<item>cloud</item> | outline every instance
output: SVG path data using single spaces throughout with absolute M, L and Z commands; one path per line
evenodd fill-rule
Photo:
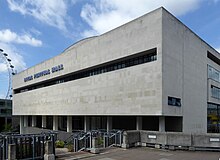
M 220 47 L 218 48 L 215 49 L 220 53 Z
M 7 0 L 10 10 L 12 11 L 21 13 L 23 15 L 28 15 L 33 17 L 44 23 L 57 28 L 63 31 L 67 31 L 66 22 L 68 18 L 67 12 L 68 4 L 71 5 L 72 5 L 76 2 L 74 0 L 70 1 L 60 0 L 24 0 L 20 1 L 12 0 Z
M 84 21 L 89 24 L 91 28 L 90 30 L 86 30 L 82 33 L 84 36 L 101 34 L 105 32 L 115 28 L 123 24 L 132 20 L 133 19 L 159 7 L 163 6 L 176 16 L 180 16 L 197 9 L 203 1 L 199 0 L 183 0 L 179 1 L 173 0 L 166 1 L 162 0 L 153 1 L 149 0 L 139 0 L 138 2 L 135 0 L 130 0 L 129 2 L 126 0 L 92 0 L 91 2 L 84 5 L 81 12 L 81 16 Z
M 12 65 L 16 68 L 13 68 L 19 72 L 27 68 L 27 66 L 21 53 L 19 53 L 18 49 L 15 47 L 13 45 L 0 42 L 1 49 L 4 49 L 4 53 L 7 53 L 8 55 L 7 57 L 12 60 L 11 61 Z M 4 61 L 3 56 L 0 56 L 0 73 L 5 72 L 7 72 L 7 68 L 5 64 L 5 59 Z
M 0 42 L 9 43 L 27 44 L 33 46 L 37 47 L 42 45 L 42 41 L 39 40 L 34 38 L 30 35 L 29 34 L 19 35 L 17 33 L 13 32 L 9 29 L 4 29 L 6 30 L 0 30 Z
M 32 28 L 31 27 L 30 32 L 37 36 L 40 36 L 42 33 L 38 30 L 34 28 Z
M 13 46 L 13 45 L 6 43 L 4 43 L 0 42 L 1 49 L 4 49 L 4 52 L 2 53 L 6 53 L 8 54 L 7 58 L 11 59 L 11 63 L 14 67 L 14 71 L 18 71 L 19 72 L 27 68 L 26 63 L 25 64 L 24 59 L 21 53 L 19 53 L 18 49 Z M 0 54 L 0 87 L 1 85 L 0 94 L 0 98 L 6 98 L 7 93 L 9 88 L 11 88 L 11 86 L 9 86 L 9 80 L 10 82 L 8 69 L 6 63 L 7 60 L 5 58 L 1 52 Z M 10 67 L 9 70 L 11 71 Z M 11 72 L 10 73 L 11 75 Z

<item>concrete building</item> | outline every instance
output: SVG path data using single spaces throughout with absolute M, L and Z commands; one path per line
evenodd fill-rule
M 218 52 L 205 42 L 180 21 L 163 8 L 159 8 L 126 24 L 99 36 L 88 38 L 80 41 L 72 45 L 59 55 L 30 68 L 18 74 L 13 77 L 13 88 L 14 92 L 13 101 L 13 114 L 20 116 L 21 132 L 23 127 L 30 126 L 34 126 L 56 130 L 64 130 L 68 132 L 75 130 L 82 129 L 86 130 L 93 129 L 137 129 L 161 131 L 175 131 L 187 133 L 196 133 L 219 132 L 219 128 L 220 80 L 220 56 Z

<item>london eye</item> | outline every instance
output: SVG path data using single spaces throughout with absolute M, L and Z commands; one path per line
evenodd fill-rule
M 12 75 L 15 75 L 16 71 L 15 73 L 14 66 L 12 65 L 12 61 L 11 59 L 7 53 L 5 53 L 3 49 L 0 49 L 0 93 L 1 99 L 12 99 Z

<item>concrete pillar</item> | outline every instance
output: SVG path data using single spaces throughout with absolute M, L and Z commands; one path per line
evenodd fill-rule
M 24 122 L 24 127 L 28 127 L 28 116 L 24 116 L 24 121 L 23 124 Z
M 142 117 L 141 116 L 137 116 L 136 119 L 136 130 L 142 130 Z
M 165 118 L 166 117 L 162 116 L 160 117 L 159 118 L 159 131 L 161 132 L 165 132 Z
M 72 116 L 67 116 L 67 132 L 72 132 Z
M 8 119 L 9 118 L 5 117 L 5 125 L 9 124 L 7 123 Z
M 90 130 L 89 124 L 90 126 L 89 122 L 90 124 L 89 117 L 88 116 L 84 116 L 84 131 L 86 131 Z
M 24 132 L 24 116 L 20 116 L 20 134 L 23 134 Z
M 42 116 L 42 128 L 46 128 L 46 124 L 47 124 L 46 120 L 46 116 Z
M 112 129 L 112 117 L 111 116 L 107 116 L 107 131 L 113 130 Z
M 53 116 L 53 130 L 58 130 L 58 116 Z
M 8 147 L 8 160 L 15 160 L 16 158 L 16 145 L 14 144 L 9 144 Z
M 32 116 L 32 127 L 36 127 L 36 116 Z
M 45 145 L 45 149 L 44 160 L 55 160 L 55 153 L 53 153 L 54 149 L 53 151 L 53 145 L 51 141 L 47 141 Z

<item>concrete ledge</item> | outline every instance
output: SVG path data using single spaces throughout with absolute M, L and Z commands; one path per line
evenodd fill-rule
M 44 160 L 55 160 L 55 155 L 53 154 L 45 154 L 44 156 Z
M 167 145 L 180 146 L 191 146 L 192 144 L 192 139 L 190 134 L 177 133 L 171 132 L 173 133 L 166 133 L 167 139 L 167 143 L 166 143 Z
M 193 146 L 196 147 L 207 147 L 220 148 L 220 134 L 196 134 L 192 135 L 193 142 Z
M 128 144 L 122 143 L 122 146 L 121 147 L 125 149 L 131 148 L 130 147 L 130 145 Z
M 156 144 L 166 144 L 167 142 L 167 140 L 166 133 L 164 132 L 148 131 L 140 131 L 140 141 L 145 143 Z
M 155 144 L 155 148 L 160 149 L 160 145 L 159 144 Z
M 96 154 L 100 153 L 100 149 L 98 148 L 92 148 L 91 147 L 90 152 Z
M 135 146 L 147 146 L 152 147 L 159 148 L 159 145 L 162 148 L 174 150 L 176 149 L 181 150 L 196 150 L 200 148 L 203 148 L 203 150 L 211 150 L 215 151 L 220 150 L 220 135 L 218 134 L 186 134 L 179 132 L 167 132 L 147 131 L 139 131 L 135 130 L 137 131 L 125 131 L 123 134 L 123 141 L 122 148 L 129 148 Z

